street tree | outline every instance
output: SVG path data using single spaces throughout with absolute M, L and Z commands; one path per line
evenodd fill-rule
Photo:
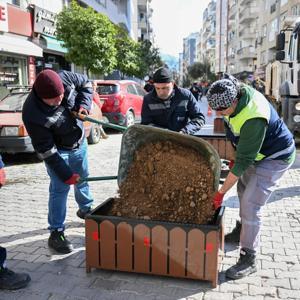
M 141 77 L 151 74 L 158 68 L 164 65 L 160 57 L 159 50 L 158 48 L 153 47 L 152 43 L 149 40 L 139 41 L 139 51 L 138 49 L 139 57 L 139 64 L 140 68 L 138 76 Z
M 115 45 L 116 27 L 105 15 L 95 12 L 91 7 L 83 8 L 78 5 L 75 0 L 72 0 L 71 5 L 58 14 L 57 19 L 57 38 L 63 41 L 64 45 L 68 50 L 66 57 L 68 60 L 78 65 L 86 67 L 90 72 L 103 74 L 108 73 L 114 70 L 117 64 L 117 58 L 116 60 L 117 50 Z
M 124 74 L 131 76 L 138 76 L 140 71 L 139 59 L 139 49 L 140 45 L 129 37 L 128 33 L 120 26 L 116 26 L 116 33 L 115 44 L 117 52 L 116 56 L 117 62 L 116 68 Z

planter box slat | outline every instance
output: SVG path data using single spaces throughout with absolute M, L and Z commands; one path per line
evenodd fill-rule
M 142 224 L 140 224 L 134 227 L 134 271 L 137 272 L 148 273 L 150 270 L 149 262 L 150 260 L 150 228 Z
M 100 257 L 99 252 L 99 235 L 98 237 L 99 231 L 99 224 L 93 220 L 91 219 L 87 219 L 86 222 L 85 230 L 86 246 L 96 252 L 94 255 L 90 255 L 86 257 L 86 260 L 87 272 L 91 271 L 89 266 L 91 266 L 100 267 L 100 263 L 99 261 Z
M 167 274 L 168 248 L 168 232 L 164 227 L 160 226 L 155 226 L 152 230 L 152 243 L 151 241 L 152 249 L 152 259 L 151 270 L 154 274 L 165 275 Z
M 100 225 L 100 247 L 101 263 L 101 267 L 108 269 L 114 269 L 116 265 L 115 252 L 115 227 L 113 223 L 109 221 L 103 221 Z
M 187 269 L 188 271 L 187 276 L 196 279 L 203 279 L 204 277 L 204 242 L 205 236 L 203 232 L 197 229 L 192 229 L 188 234 L 188 254 Z
M 117 227 L 117 267 L 119 270 L 126 271 L 132 271 L 132 259 L 133 255 L 132 246 L 132 239 L 133 233 L 132 226 L 125 222 L 121 222 Z
M 206 246 L 205 251 L 206 249 L 205 261 L 206 259 L 205 268 L 205 279 L 215 281 L 217 277 L 217 273 L 218 271 L 217 267 L 218 263 L 218 255 L 219 245 L 218 234 L 216 231 L 212 231 L 207 234 L 206 239 Z
M 186 233 L 183 229 L 176 227 L 170 231 L 170 239 L 169 260 L 169 273 L 171 276 L 180 277 L 184 277 L 185 275 L 185 271 L 186 265 L 185 267 L 186 251 Z

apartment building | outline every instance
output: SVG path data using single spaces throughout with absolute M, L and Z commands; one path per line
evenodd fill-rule
M 216 41 L 215 37 L 216 33 L 216 2 L 217 1 L 213 0 L 209 2 L 208 7 L 204 10 L 203 15 L 203 25 L 201 39 L 201 47 L 202 57 L 200 61 L 204 62 L 202 61 L 208 60 L 211 66 L 211 71 L 215 73 L 215 65 L 216 45 Z
M 246 74 L 251 74 L 256 70 L 257 64 L 256 40 L 256 36 L 258 31 L 258 20 L 260 0 L 228 0 L 228 13 L 227 50 L 227 72 L 239 76 Z
M 153 10 L 151 7 L 151 0 L 137 0 L 137 14 L 138 34 L 137 32 L 138 41 L 141 41 L 148 40 L 152 43 L 154 43 L 154 39 L 152 22 L 151 21 Z
M 286 18 L 293 16 L 295 17 L 300 16 L 300 4 L 299 0 L 260 0 L 260 10 L 261 12 L 259 16 L 258 25 L 259 29 L 256 41 L 257 51 L 257 63 L 258 67 L 256 73 L 259 76 L 263 78 L 265 72 L 265 68 L 267 64 L 275 60 L 276 46 L 276 36 L 284 26 L 284 22 Z

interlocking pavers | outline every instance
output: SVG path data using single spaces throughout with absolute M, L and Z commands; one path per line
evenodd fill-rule
M 29 272 L 32 278 L 30 285 L 25 290 L 13 292 L 0 291 L 0 299 L 58 299 L 86 300 L 99 299 L 140 299 L 144 300 L 153 299 L 165 300 L 172 299 L 187 299 L 192 300 L 215 299 L 261 300 L 272 299 L 300 299 L 300 223 L 300 152 L 298 151 L 297 165 L 286 173 L 263 212 L 263 222 L 260 250 L 258 254 L 258 272 L 237 281 L 227 281 L 223 271 L 236 262 L 238 255 L 238 248 L 232 245 L 225 245 L 226 255 L 220 268 L 219 285 L 214 289 L 206 282 L 129 273 L 95 270 L 88 274 L 85 272 L 84 231 L 84 222 L 76 217 L 77 207 L 72 193 L 70 193 L 66 223 L 66 234 L 74 244 L 75 252 L 68 255 L 56 255 L 47 248 L 48 233 L 47 221 L 48 178 L 43 163 L 37 161 L 24 164 L 8 162 L 6 168 L 8 184 L 0 190 L 0 243 L 8 248 L 8 266 L 17 271 Z M 104 176 L 117 174 L 121 135 L 112 132 L 108 140 L 101 140 L 99 144 L 89 146 L 90 176 Z M 115 180 L 105 182 L 91 182 L 90 186 L 95 199 L 95 205 L 116 194 L 118 188 Z M 235 188 L 226 197 L 225 230 L 229 231 L 233 228 L 238 217 L 238 203 Z

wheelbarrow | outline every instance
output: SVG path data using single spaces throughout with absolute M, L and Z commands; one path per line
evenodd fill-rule
M 218 283 L 218 268 L 222 254 L 219 249 L 224 250 L 224 237 L 223 222 L 224 206 L 217 211 L 213 223 L 203 225 L 161 221 L 145 220 L 119 216 L 111 216 L 107 213 L 114 202 L 114 198 L 109 198 L 89 213 L 85 220 L 86 244 L 86 271 L 90 273 L 92 268 L 141 273 L 211 281 L 214 288 Z M 135 156 L 137 149 L 150 143 L 162 141 L 170 141 L 179 145 L 193 149 L 206 159 L 209 164 L 214 175 L 213 187 L 214 191 L 218 190 L 221 167 L 219 155 L 211 144 L 200 138 L 181 134 L 171 131 L 143 125 L 133 125 L 125 130 L 122 137 L 121 147 L 118 170 L 118 175 L 113 178 L 118 180 L 119 187 L 126 178 Z

